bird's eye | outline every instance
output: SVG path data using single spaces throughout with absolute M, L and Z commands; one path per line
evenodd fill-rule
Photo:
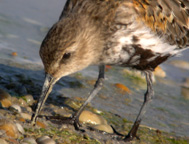
M 65 60 L 70 58 L 71 54 L 72 53 L 65 53 L 63 56 L 64 61 Z

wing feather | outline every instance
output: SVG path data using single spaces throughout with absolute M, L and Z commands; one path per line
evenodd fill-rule
M 141 20 L 154 31 L 158 34 L 164 35 L 169 43 L 172 44 L 176 44 L 180 47 L 184 47 L 189 46 L 189 1 L 187 0 L 133 0 L 133 3 L 135 8 L 138 15 L 138 19 Z

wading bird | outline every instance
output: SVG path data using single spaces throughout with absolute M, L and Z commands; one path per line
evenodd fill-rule
M 70 122 L 79 127 L 78 117 L 88 103 L 95 97 L 102 87 L 104 79 L 104 67 L 106 64 L 111 65 L 117 65 L 123 67 L 128 67 L 139 70 L 146 75 L 147 90 L 144 96 L 144 102 L 134 123 L 129 133 L 123 139 L 126 141 L 131 140 L 135 137 L 147 105 L 151 100 L 154 93 L 152 83 L 152 72 L 157 66 L 169 58 L 186 49 L 189 45 L 189 0 L 67 0 L 67 1 L 59 19 L 52 27 L 47 34 L 41 45 L 40 54 L 45 70 L 46 76 L 41 95 L 39 98 L 34 115 L 32 117 L 32 123 L 34 124 L 38 115 L 42 108 L 54 84 L 61 78 L 68 75 L 83 69 L 91 65 L 99 65 L 99 75 L 94 88 L 85 102 L 77 112 L 70 118 Z

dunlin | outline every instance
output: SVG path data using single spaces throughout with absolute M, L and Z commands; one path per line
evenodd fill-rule
M 144 96 L 144 102 L 134 123 L 129 133 L 123 139 L 126 141 L 131 140 L 135 137 L 139 126 L 146 109 L 147 104 L 150 102 L 154 93 L 152 83 L 152 72 L 157 66 L 169 58 L 186 49 L 189 45 L 189 0 L 68 0 L 59 19 L 52 27 L 43 41 L 40 50 L 40 55 L 44 65 L 46 76 L 41 96 L 39 98 L 35 113 L 32 118 L 32 123 L 35 123 L 36 119 L 55 83 L 62 77 L 83 69 L 91 65 L 99 65 L 99 76 L 93 89 L 88 98 L 79 111 L 74 114 L 70 120 L 76 127 L 79 126 L 78 117 L 88 103 L 92 100 L 102 87 L 104 79 L 104 64 L 116 65 L 124 67 L 128 67 L 139 70 L 145 74 L 147 83 L 147 90 Z

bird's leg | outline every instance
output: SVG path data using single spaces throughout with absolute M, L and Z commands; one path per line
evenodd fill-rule
M 147 90 L 144 96 L 144 101 L 141 107 L 138 115 L 129 133 L 127 133 L 129 134 L 125 136 L 124 140 L 126 141 L 130 141 L 134 138 L 136 137 L 137 138 L 136 134 L 141 121 L 144 114 L 145 114 L 147 105 L 151 100 L 154 94 L 152 82 L 152 71 L 145 71 L 145 73 L 147 84 Z
M 79 130 L 79 125 L 80 127 L 79 121 L 79 117 L 81 113 L 89 102 L 93 101 L 92 100 L 98 93 L 101 89 L 102 88 L 104 79 L 105 67 L 106 66 L 103 65 L 99 66 L 99 73 L 98 78 L 94 86 L 94 88 L 91 92 L 87 99 L 77 112 L 72 116 L 72 120 L 70 121 L 72 121 L 74 125 L 76 130 Z

